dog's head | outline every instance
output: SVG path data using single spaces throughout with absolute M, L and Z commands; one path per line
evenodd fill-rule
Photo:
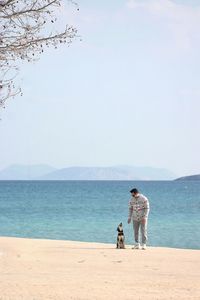
M 119 232 L 123 232 L 123 227 L 122 223 L 120 223 L 117 228 L 118 233 Z

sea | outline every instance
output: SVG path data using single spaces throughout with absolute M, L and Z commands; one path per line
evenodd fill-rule
M 127 225 L 128 209 L 128 205 L 130 198 L 130 189 L 136 187 L 149 199 L 150 205 L 150 211 L 148 223 L 148 245 L 153 246 L 178 248 L 193 249 L 200 249 L 200 182 L 196 181 L 0 181 L 0 236 L 63 240 L 111 243 L 116 243 L 117 232 L 116 229 L 119 223 L 123 223 L 126 244 L 134 244 L 132 224 Z

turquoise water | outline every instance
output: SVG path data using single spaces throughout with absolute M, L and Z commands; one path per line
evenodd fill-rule
M 139 188 L 143 194 L 149 198 L 151 209 L 149 217 L 148 229 L 149 235 L 149 245 L 156 246 L 163 246 L 183 248 L 200 249 L 200 182 L 157 181 L 139 181 L 135 182 L 127 181 L 0 181 L 0 236 L 58 239 L 89 241 L 115 243 L 117 234 L 116 229 L 118 223 L 123 222 L 126 241 L 129 245 L 133 243 L 133 233 L 131 225 L 127 225 L 128 203 L 130 197 L 129 190 L 133 187 Z

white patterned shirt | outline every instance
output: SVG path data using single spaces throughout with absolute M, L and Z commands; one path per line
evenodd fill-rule
M 134 220 L 136 221 L 140 221 L 145 218 L 148 218 L 149 210 L 149 203 L 148 199 L 144 195 L 140 194 L 139 193 L 137 197 L 132 197 L 129 203 L 129 218 Z

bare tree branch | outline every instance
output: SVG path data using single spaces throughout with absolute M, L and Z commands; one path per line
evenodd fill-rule
M 15 86 L 16 73 L 19 68 L 19 64 L 20 60 L 24 60 L 28 62 L 39 60 L 40 55 L 44 52 L 46 47 L 52 46 L 57 49 L 59 43 L 65 43 L 69 45 L 77 35 L 77 30 L 73 26 L 67 25 L 63 31 L 56 31 L 54 25 L 54 31 L 47 32 L 57 20 L 56 15 L 56 11 L 61 5 L 61 0 L 0 0 L 0 107 L 4 106 L 7 99 L 14 96 L 19 93 L 21 93 L 21 89 Z M 67 0 L 70 2 L 77 6 L 76 2 L 72 0 Z

